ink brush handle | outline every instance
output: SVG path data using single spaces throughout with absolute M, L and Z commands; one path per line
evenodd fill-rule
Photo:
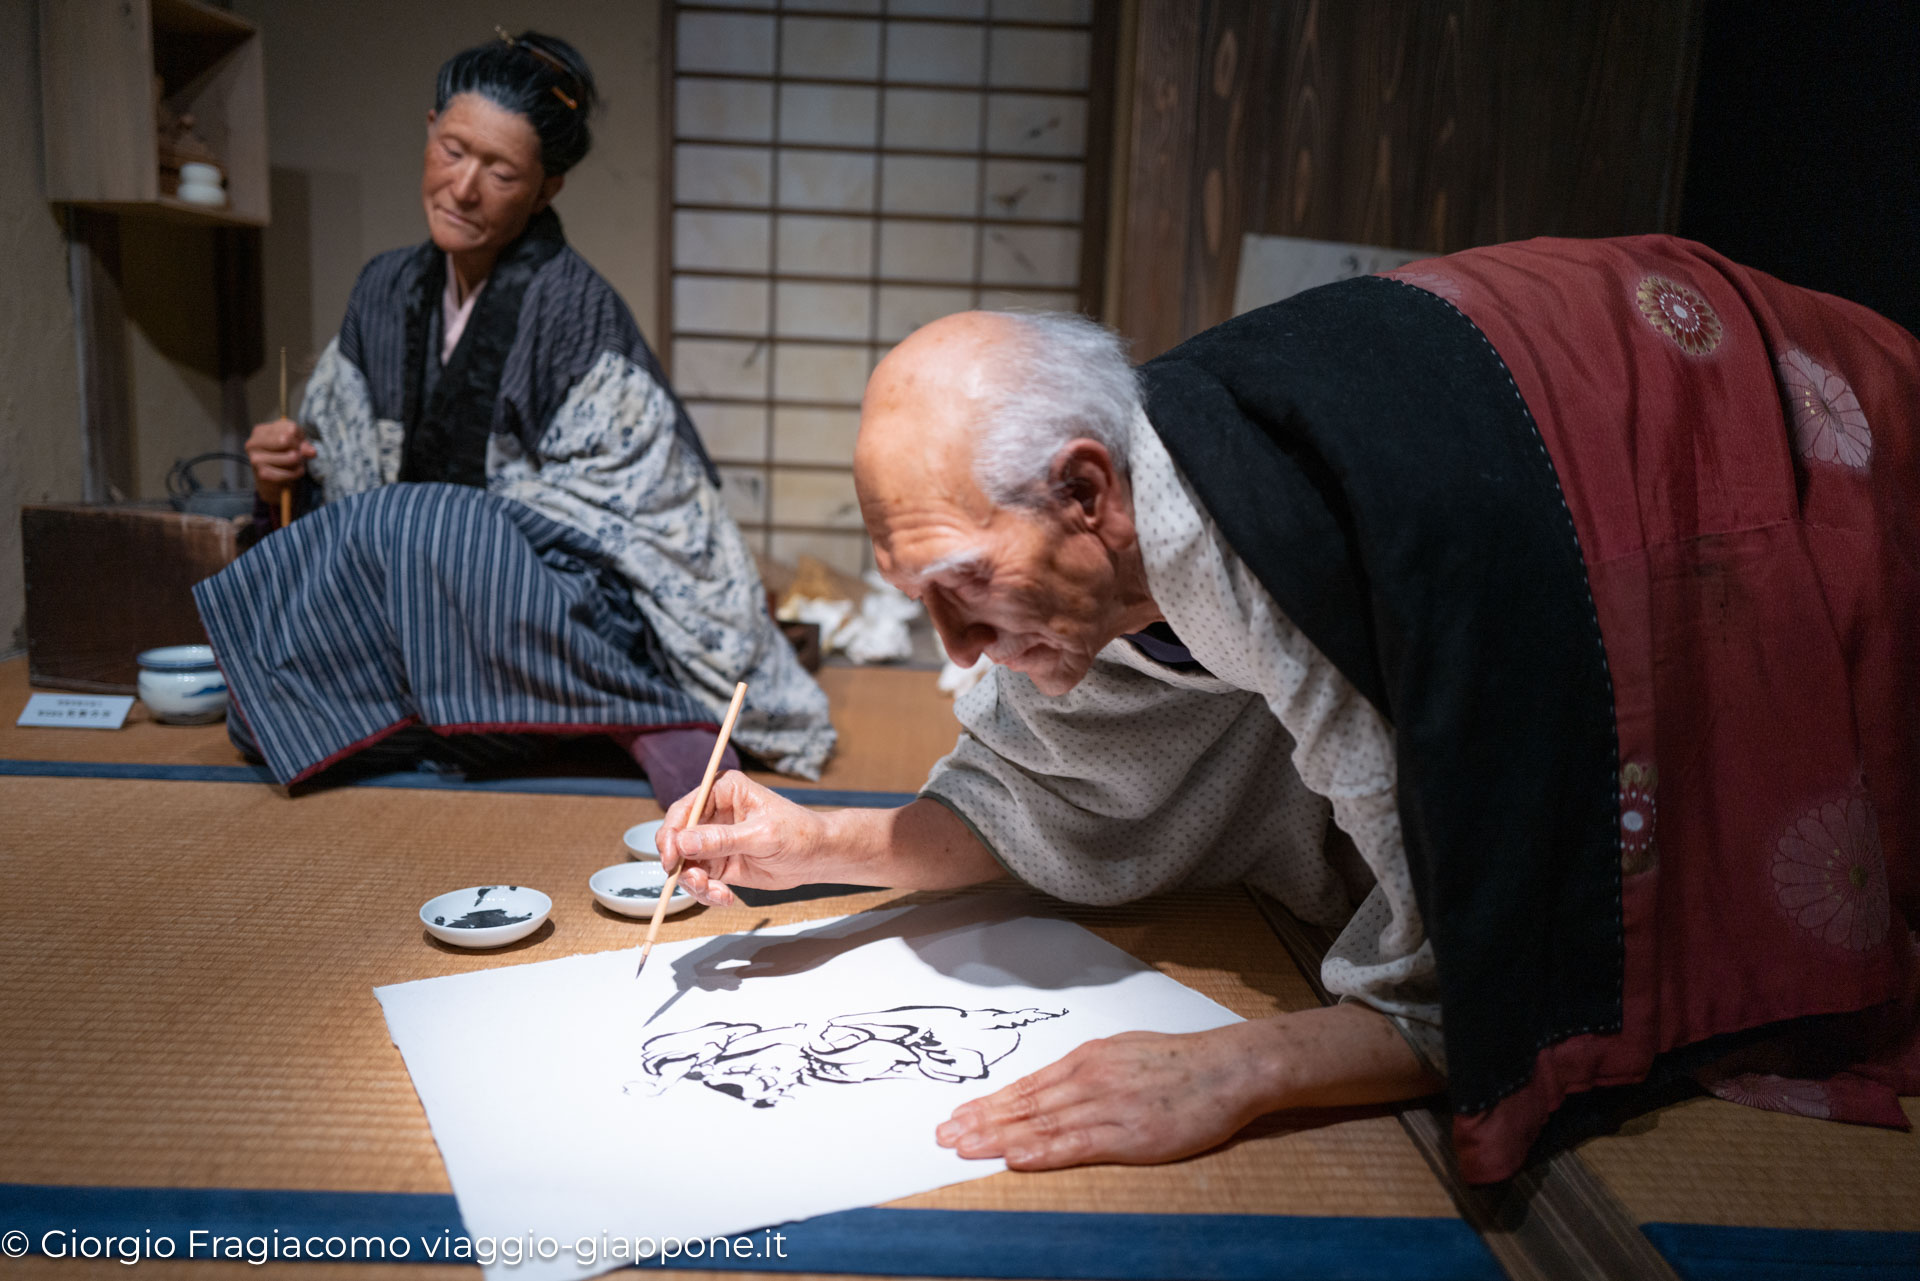
M 288 384 L 286 350 L 284 346 L 280 349 L 278 418 L 285 419 L 288 413 Z M 280 526 L 283 528 L 291 524 L 293 517 L 293 483 L 291 482 L 280 493 Z
M 686 826 L 696 826 L 703 819 L 720 764 L 742 707 L 748 687 L 745 682 L 738 681 L 693 803 Z M 638 978 L 655 943 L 669 903 L 685 865 L 684 861 L 667 877 L 654 911 L 636 972 Z

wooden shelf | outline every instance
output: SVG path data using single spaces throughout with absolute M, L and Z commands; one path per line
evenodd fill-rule
M 257 29 L 240 17 L 196 0 L 39 0 L 46 188 L 48 200 L 126 214 L 212 225 L 263 226 L 269 220 L 263 48 Z M 207 141 L 225 172 L 229 205 L 219 208 L 191 204 L 161 194 L 152 84 L 156 73 L 173 110 L 194 115 L 196 132 Z

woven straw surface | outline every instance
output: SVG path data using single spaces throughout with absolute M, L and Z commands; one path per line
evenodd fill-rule
M 781 786 L 816 786 L 840 790 L 917 791 L 933 762 L 953 748 L 958 729 L 950 700 L 936 688 L 936 672 L 912 670 L 825 668 L 818 675 L 840 735 L 838 749 L 817 784 L 756 770 L 755 776 Z M 0 759 L 183 765 L 239 765 L 245 762 L 228 740 L 225 725 L 177 726 L 154 722 L 144 705 L 136 701 L 124 727 L 117 732 L 19 727 L 14 724 L 30 693 L 26 658 L 0 663 Z
M 645 925 L 602 912 L 584 890 L 589 873 L 617 859 L 620 830 L 659 811 L 649 804 L 615 799 L 341 789 L 292 800 L 252 785 L 0 778 L 0 1128 L 0 1182 L 445 1192 L 448 1184 L 420 1106 L 370 990 L 374 985 L 638 944 Z M 1450 1216 L 1450 1202 L 1391 1117 L 1299 1118 L 1174 1167 L 1005 1174 L 918 1198 L 914 1206 Z M 1312 1004 L 1306 987 L 1243 893 L 1226 891 L 1077 915 L 1096 932 L 1247 1016 Z M 421 901 L 448 888 L 498 882 L 540 886 L 556 900 L 551 924 L 517 946 L 488 954 L 459 953 L 427 938 L 414 915 Z M 882 892 L 765 909 L 692 910 L 670 919 L 663 936 L 678 939 L 859 910 L 898 898 Z
M 1765 1112 L 1712 1098 L 1697 1097 L 1632 1121 L 1621 1133 L 1587 1142 L 1579 1153 L 1639 1222 L 1669 1221 L 1758 1227 L 1920 1231 L 1920 1129 L 1903 1132 Z M 1909 1120 L 1920 1126 L 1920 1098 L 1902 1100 Z

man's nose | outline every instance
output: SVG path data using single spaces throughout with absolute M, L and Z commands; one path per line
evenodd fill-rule
M 930 618 L 950 659 L 961 667 L 971 667 L 998 638 L 996 629 L 984 623 L 970 622 L 959 612 L 932 593 L 923 599 Z

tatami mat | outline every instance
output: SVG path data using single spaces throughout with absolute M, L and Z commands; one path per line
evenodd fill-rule
M 755 776 L 772 785 L 826 789 L 913 792 L 924 782 L 929 766 L 953 747 L 958 730 L 950 699 L 938 690 L 936 672 L 886 668 L 824 668 L 817 677 L 829 700 L 840 744 L 817 783 L 756 771 Z M 18 727 L 14 723 L 31 692 L 26 658 L 0 663 L 0 759 L 211 766 L 235 766 L 244 760 L 228 741 L 225 725 L 179 726 L 154 722 L 144 705 L 136 702 L 123 729 L 112 731 Z
M 646 799 L 342 788 L 291 798 L 259 785 L 0 776 L 0 1184 L 351 1190 L 444 1194 L 445 1172 L 370 988 L 378 984 L 637 944 L 645 925 L 604 913 L 584 891 L 589 873 L 621 858 L 620 832 L 661 811 Z M 1920 1137 L 1753 1111 L 1698 1098 L 1652 1114 L 1579 1153 L 1639 1223 L 1920 1232 Z M 1274 1117 L 1228 1147 L 1173 1166 L 997 1175 L 898 1202 L 905 1209 L 1454 1219 L 1448 1196 L 1390 1114 Z M 1244 894 L 1224 890 L 1108 909 L 1055 908 L 1247 1017 L 1315 1004 L 1306 983 Z M 821 787 L 911 793 L 956 734 L 950 705 L 926 671 L 823 671 L 843 744 Z M 24 730 L 11 725 L 28 692 L 24 661 L 0 664 L 0 759 L 228 766 L 239 763 L 221 728 L 154 725 L 138 706 L 124 731 Z M 476 956 L 427 939 L 413 915 L 420 901 L 451 887 L 498 882 L 537 885 L 555 898 L 552 924 L 516 948 Z M 694 910 L 668 920 L 666 937 L 689 937 L 829 916 L 898 900 L 876 893 L 755 909 Z M 140 1275 L 257 1275 L 247 1264 L 146 1262 Z M 7 1262 L 9 1275 L 76 1274 L 72 1265 L 27 1259 Z M 300 1263 L 297 1276 L 359 1275 L 359 1269 Z M 413 1264 L 406 1277 L 474 1274 Z
M 448 1187 L 422 1113 L 369 989 L 383 983 L 637 944 L 645 925 L 604 914 L 584 892 L 587 875 L 615 858 L 619 831 L 657 809 L 618 800 L 341 790 L 289 801 L 264 788 L 209 784 L 0 779 L 0 809 L 9 815 L 0 883 L 0 1110 L 9 1120 L 0 1183 L 367 1189 L 435 1193 Z M 947 1207 L 1450 1216 L 1448 1201 L 1393 1119 L 1373 1117 L 1270 1131 L 1179 1166 L 1000 1176 L 912 1202 Z M 1226 891 L 1086 915 L 1089 927 L 1246 1015 L 1302 1006 L 1312 999 L 1245 896 Z M 447 888 L 495 881 L 544 887 L 556 900 L 551 926 L 501 955 L 459 953 L 427 940 L 413 914 L 421 901 Z M 829 915 L 890 901 L 884 893 L 759 909 L 693 910 L 671 919 L 665 934 L 680 938 Z
M 1621 1133 L 1587 1142 L 1580 1150 L 1583 1159 L 1617 1196 L 1637 1222 L 1679 1222 L 1749 1227 L 1920 1232 L 1920 1130 L 1898 1131 L 1760 1111 L 1712 1098 L 1695 1098 L 1635 1119 Z M 1910 1120 L 1920 1126 L 1920 1099 L 1901 1100 Z M 1920 1275 L 1920 1237 L 1913 1239 L 1914 1274 Z

